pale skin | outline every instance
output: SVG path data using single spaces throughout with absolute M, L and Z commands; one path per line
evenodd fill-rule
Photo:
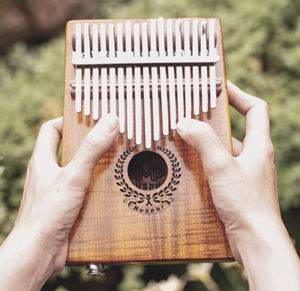
M 177 126 L 177 131 L 182 138 L 199 152 L 208 178 L 214 204 L 225 227 L 232 251 L 237 261 L 244 265 L 248 278 L 250 290 L 265 291 L 300 290 L 300 264 L 299 259 L 280 216 L 276 183 L 276 169 L 274 163 L 274 153 L 270 135 L 269 117 L 267 104 L 263 100 L 245 93 L 232 84 L 228 83 L 230 104 L 246 118 L 246 134 L 243 143 L 233 138 L 233 156 L 227 152 L 211 127 L 204 122 L 193 120 L 181 120 Z M 118 120 L 110 115 L 99 121 L 86 137 L 74 158 L 66 167 L 59 167 L 57 154 L 62 132 L 62 118 L 52 120 L 44 124 L 41 128 L 29 166 L 20 211 L 14 228 L 0 248 L 0 290 L 40 290 L 49 277 L 58 273 L 63 269 L 66 261 L 69 234 L 80 210 L 93 169 L 105 151 L 109 149 L 118 133 Z

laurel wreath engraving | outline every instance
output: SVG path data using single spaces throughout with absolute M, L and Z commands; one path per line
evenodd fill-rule
M 170 181 L 165 187 L 158 191 L 153 194 L 144 193 L 136 190 L 131 187 L 126 181 L 124 177 L 124 165 L 127 158 L 135 151 L 136 147 L 132 147 L 126 150 L 121 154 L 116 163 L 115 173 L 116 183 L 123 194 L 124 192 L 124 201 L 131 209 L 147 214 L 163 210 L 169 206 L 174 199 L 173 194 L 177 189 L 179 182 L 180 184 L 181 171 L 177 157 L 167 148 L 162 146 L 158 146 L 157 149 L 165 155 L 169 160 L 171 164 L 172 168 L 172 176 Z M 143 212 L 140 210 L 142 205 Z M 151 211 L 148 210 L 151 208 Z

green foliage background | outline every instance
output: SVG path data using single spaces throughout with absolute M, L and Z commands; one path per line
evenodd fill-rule
M 112 0 L 99 3 L 95 18 L 124 18 L 171 17 L 220 17 L 223 25 L 228 78 L 246 91 L 266 99 L 270 105 L 273 141 L 275 146 L 278 171 L 278 183 L 281 205 L 288 229 L 295 240 L 298 250 L 300 250 L 300 91 L 300 0 L 294 0 L 156 0 Z M 28 47 L 21 43 L 17 44 L 5 58 L 0 59 L 0 222 L 0 243 L 4 239 L 12 227 L 20 201 L 26 168 L 40 123 L 62 113 L 64 56 L 64 34 L 37 47 Z M 45 286 L 44 290 L 118 290 L 122 291 L 141 290 L 146 287 L 149 281 L 167 279 L 172 273 L 183 281 L 189 281 L 182 290 L 240 290 L 247 290 L 242 269 L 236 265 L 214 264 L 211 269 L 204 271 L 200 270 L 198 277 L 192 276 L 191 265 L 167 266 L 137 266 L 122 268 L 114 268 L 107 277 L 98 281 L 92 280 L 85 276 L 80 268 L 66 268 L 62 275 L 52 280 Z M 232 122 L 235 136 L 243 138 L 243 119 L 232 111 Z M 156 286 L 147 286 L 148 290 L 163 290 Z

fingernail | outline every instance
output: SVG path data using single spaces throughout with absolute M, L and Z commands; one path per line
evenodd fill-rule
M 114 132 L 117 128 L 119 124 L 118 118 L 114 115 L 110 114 L 108 114 L 101 118 L 100 122 L 102 131 L 106 133 L 110 133 Z
M 184 118 L 182 119 L 178 122 L 176 127 L 177 131 L 182 132 L 186 131 L 189 127 L 189 123 L 187 119 Z

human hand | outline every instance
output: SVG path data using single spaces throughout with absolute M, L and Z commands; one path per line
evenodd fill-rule
M 261 99 L 251 96 L 241 91 L 231 83 L 228 84 L 230 102 L 240 113 L 246 116 L 246 136 L 242 145 L 238 140 L 234 139 L 233 146 L 235 157 L 230 154 L 223 146 L 213 129 L 207 123 L 195 120 L 184 119 L 177 125 L 177 130 L 183 139 L 198 151 L 202 159 L 203 166 L 207 175 L 211 191 L 214 204 L 220 217 L 224 224 L 227 234 L 231 240 L 230 241 L 234 240 L 237 233 L 251 226 L 254 220 L 259 216 L 266 215 L 273 218 L 280 215 L 279 210 L 276 188 L 276 176 L 274 162 L 274 155 L 272 143 L 270 137 L 270 133 L 268 109 L 266 102 Z M 239 255 L 234 244 L 230 244 L 235 255 L 239 259 Z
M 250 286 L 258 285 L 260 290 L 280 290 L 280 282 L 274 280 L 274 276 L 281 268 L 290 267 L 292 271 L 299 270 L 299 261 L 281 219 L 277 195 L 276 170 L 274 163 L 274 151 L 270 136 L 270 124 L 267 103 L 263 100 L 245 93 L 232 84 L 228 82 L 229 98 L 230 104 L 238 111 L 246 117 L 246 135 L 242 144 L 233 138 L 233 156 L 225 149 L 214 131 L 207 123 L 191 119 L 184 119 L 178 123 L 177 130 L 180 136 L 188 143 L 197 150 L 201 157 L 202 162 L 209 184 L 213 201 L 220 218 L 224 224 L 226 232 L 234 257 L 246 267 L 250 280 Z M 299 288 L 300 282 L 295 283 L 295 277 L 288 280 L 293 288 L 287 288 L 286 281 L 281 286 L 293 291 L 296 284 Z M 275 287 L 266 284 L 265 280 L 273 280 Z M 266 275 L 272 271 L 269 265 L 273 265 L 273 272 L 269 279 Z M 285 252 L 282 256 L 278 254 L 278 250 Z M 270 270 L 266 271 L 263 266 L 267 265 Z M 251 276 L 256 279 L 251 281 Z
M 2 273 L 0 286 L 0 290 L 36 290 L 40 288 L 49 276 L 61 271 L 65 264 L 68 246 L 68 237 L 81 208 L 93 169 L 103 154 L 112 144 L 118 132 L 118 122 L 115 117 L 108 115 L 97 123 L 84 139 L 78 151 L 70 163 L 64 167 L 60 167 L 58 161 L 58 152 L 62 131 L 63 119 L 59 118 L 47 122 L 42 126 L 38 136 L 33 154 L 28 167 L 27 176 L 20 210 L 14 229 L 0 250 L 0 255 L 4 256 L 16 248 L 26 253 L 27 263 L 27 271 L 35 274 L 35 280 L 31 280 L 34 287 L 30 288 L 28 282 L 24 288 L 17 288 L 9 282 L 8 277 L 3 281 L 5 274 Z M 12 264 L 10 258 L 7 264 Z M 6 260 L 0 260 L 0 265 Z M 15 263 L 11 268 L 17 268 Z M 8 285 L 2 285 L 7 281 Z

